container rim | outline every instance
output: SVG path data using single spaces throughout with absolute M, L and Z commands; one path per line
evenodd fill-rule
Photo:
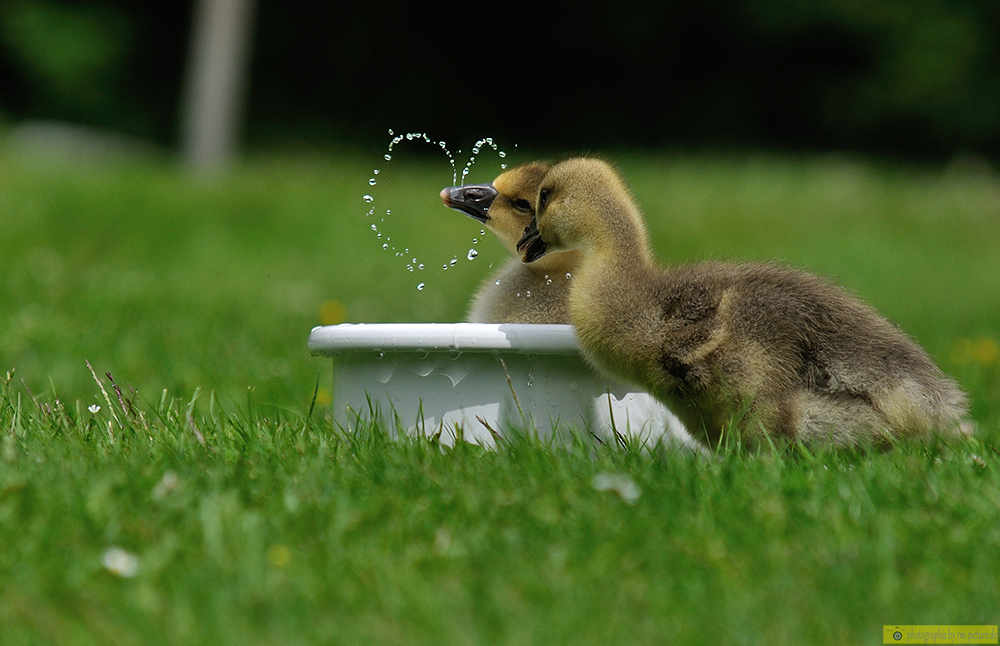
M 406 352 L 410 351 L 437 352 L 488 352 L 509 351 L 526 354 L 578 355 L 577 339 L 571 325 L 553 324 L 435 323 L 350 323 L 337 325 L 313 327 L 309 336 L 308 349 L 312 355 L 329 357 L 357 352 Z

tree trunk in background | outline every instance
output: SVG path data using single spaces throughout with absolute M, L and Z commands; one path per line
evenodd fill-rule
M 181 152 L 184 162 L 195 170 L 210 170 L 225 167 L 234 155 L 246 100 L 249 65 L 252 43 L 254 0 L 196 0 L 190 48 L 181 106 Z

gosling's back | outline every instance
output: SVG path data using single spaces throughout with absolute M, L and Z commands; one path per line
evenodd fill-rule
M 848 445 L 956 429 L 967 409 L 966 397 L 952 380 L 944 375 L 921 347 L 867 305 L 819 277 L 776 264 L 710 262 L 665 270 L 653 264 L 641 215 L 622 179 L 605 163 L 594 160 L 571 160 L 553 166 L 540 186 L 535 220 L 518 247 L 529 261 L 554 250 L 579 249 L 583 255 L 570 291 L 570 316 L 586 356 L 598 369 L 641 385 L 674 410 L 689 430 L 714 445 L 731 432 L 749 445 L 780 438 Z

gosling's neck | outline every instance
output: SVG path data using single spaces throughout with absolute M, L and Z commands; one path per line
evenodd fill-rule
M 592 227 L 589 234 L 582 240 L 580 266 L 578 271 L 586 275 L 591 275 L 594 280 L 606 283 L 620 277 L 624 280 L 630 280 L 638 274 L 644 275 L 655 267 L 647 233 L 640 212 L 630 205 L 622 205 L 602 217 L 593 219 L 598 225 Z M 600 281 L 603 274 L 604 281 Z
M 571 317 L 580 329 L 592 326 L 596 330 L 608 325 L 626 322 L 629 327 L 637 320 L 633 315 L 642 304 L 651 301 L 646 293 L 656 282 L 657 269 L 648 243 L 648 238 L 639 213 L 626 211 L 591 220 L 596 223 L 582 243 L 580 263 L 575 273 L 570 293 Z

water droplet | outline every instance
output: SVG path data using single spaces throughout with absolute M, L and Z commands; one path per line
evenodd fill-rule
M 473 238 L 472 243 L 473 245 L 478 244 L 478 238 Z
M 419 264 L 418 265 L 418 269 L 422 270 L 424 269 L 424 265 L 425 264 L 421 263 Z
M 385 161 L 391 161 L 392 157 L 391 154 L 387 153 L 384 156 Z
M 471 249 L 468 251 L 467 258 L 470 261 L 474 260 L 478 257 L 478 253 L 475 249 Z
M 374 175 L 376 175 L 380 174 L 380 170 L 378 169 L 374 169 L 373 172 Z
M 371 226 L 371 228 L 373 231 L 377 231 L 377 225 L 373 223 Z
M 531 293 L 530 290 L 527 290 L 525 294 L 526 298 L 530 298 L 531 297 Z
M 505 158 L 506 156 L 506 152 L 502 151 L 500 151 L 499 150 L 498 155 L 501 158 Z
M 412 272 L 413 270 L 413 265 L 409 264 L 407 264 L 406 267 L 407 270 Z
M 425 285 L 426 284 L 422 282 L 417 285 L 417 289 L 418 291 L 422 291 L 424 289 Z
M 375 349 L 374 352 L 376 359 L 381 359 L 385 356 L 383 351 L 379 349 Z
M 394 131 L 392 129 L 388 129 L 388 134 L 389 136 L 393 136 L 394 135 Z
M 565 277 L 568 281 L 569 280 L 572 278 L 572 274 L 569 272 L 568 271 L 565 275 Z
M 519 292 L 517 292 L 516 295 L 517 298 L 520 298 L 521 297 L 521 293 Z
M 545 284 L 547 285 L 551 285 L 552 283 L 552 281 L 550 277 L 546 274 L 544 277 L 545 279 Z
M 370 186 L 375 186 L 377 182 L 375 178 L 373 177 L 371 178 L 370 178 L 368 182 Z
M 391 215 L 391 211 L 390 209 L 386 209 L 386 216 L 387 216 Z
M 450 267 L 451 266 L 453 266 L 458 263 L 457 257 L 453 257 L 449 262 Z
M 500 169 L 502 170 L 506 170 L 507 166 L 507 164 L 505 163 L 501 163 L 500 165 Z
M 485 229 L 481 229 L 480 234 L 481 235 L 485 235 Z
M 388 250 L 389 246 L 388 243 L 384 243 L 382 246 L 383 250 Z
M 375 199 L 370 195 L 366 194 L 363 196 L 363 200 L 367 203 L 371 203 Z

